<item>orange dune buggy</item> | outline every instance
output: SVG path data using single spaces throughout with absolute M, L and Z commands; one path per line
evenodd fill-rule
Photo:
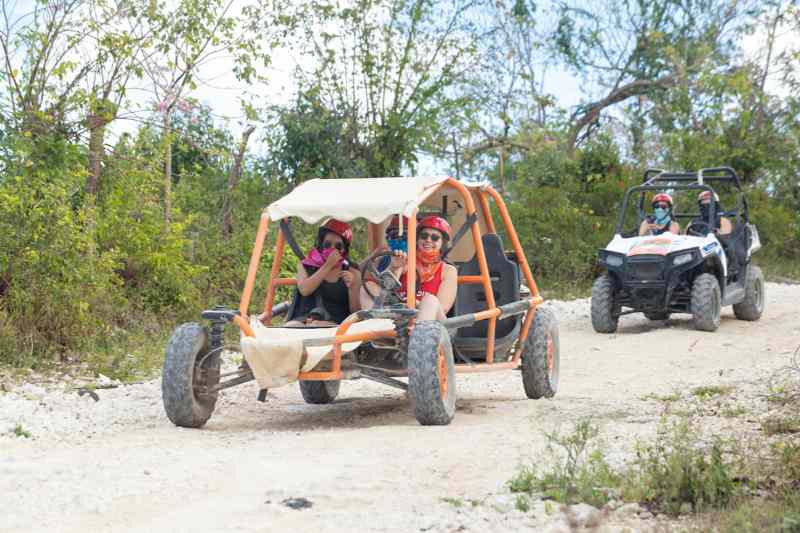
M 194 322 L 177 327 L 167 347 L 162 380 L 163 403 L 169 419 L 178 426 L 201 427 L 212 415 L 219 391 L 256 379 L 260 387 L 259 400 L 264 401 L 268 389 L 298 380 L 304 399 L 310 403 L 333 403 L 342 380 L 364 378 L 408 391 L 416 418 L 422 425 L 449 424 L 455 414 L 456 374 L 521 369 L 523 388 L 529 398 L 551 397 L 557 392 L 559 373 L 559 334 L 556 318 L 549 308 L 541 308 L 542 300 L 502 198 L 491 186 L 470 186 L 449 177 L 416 177 L 412 178 L 322 179 L 307 181 L 263 211 L 260 222 L 238 311 L 219 307 L 202 313 L 210 328 Z M 444 254 L 458 269 L 458 289 L 451 315 L 442 321 L 416 321 L 415 246 L 409 245 L 405 303 L 397 297 L 398 279 L 373 267 L 380 254 L 361 267 L 379 281 L 380 294 L 374 295 L 376 307 L 351 314 L 342 324 L 328 328 L 293 328 L 265 326 L 287 311 L 287 303 L 275 305 L 276 288 L 295 285 L 296 279 L 279 277 L 287 244 L 297 256 L 303 257 L 291 234 L 290 220 L 298 218 L 310 224 L 329 216 L 348 222 L 362 217 L 369 222 L 369 246 L 373 250 L 379 245 L 384 226 L 395 215 L 408 216 L 408 243 L 416 243 L 417 216 L 423 213 L 443 216 L 456 230 Z M 279 224 L 273 261 L 267 283 L 263 322 L 251 314 L 251 299 L 270 220 Z M 247 364 L 234 371 L 221 374 L 220 365 L 224 328 L 232 323 L 240 329 L 242 351 Z M 492 202 L 498 213 L 513 250 L 505 251 L 492 216 Z

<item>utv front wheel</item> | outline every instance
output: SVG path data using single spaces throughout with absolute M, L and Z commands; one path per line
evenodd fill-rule
M 173 333 L 167 347 L 162 376 L 162 399 L 167 416 L 177 426 L 196 428 L 203 426 L 213 413 L 218 395 L 218 391 L 210 392 L 213 387 L 219 383 L 219 352 L 209 355 L 210 350 L 208 330 L 197 323 L 187 323 L 179 326 Z
M 691 296 L 691 308 L 696 329 L 709 332 L 716 331 L 720 325 L 721 305 L 721 293 L 718 281 L 714 275 L 707 273 L 703 273 L 694 280 Z
M 408 365 L 408 390 L 416 419 L 421 425 L 448 425 L 455 414 L 456 391 L 455 374 L 455 367 L 451 342 L 447 331 L 439 321 L 418 321 L 414 326 L 409 340 L 407 357 Z
M 603 333 L 612 333 L 617 330 L 619 318 L 616 314 L 617 310 L 615 289 L 613 281 L 609 275 L 606 274 L 599 277 L 595 282 L 592 289 L 591 304 L 591 318 L 593 327 L 596 332 Z
M 341 381 L 299 381 L 300 391 L 305 402 L 311 404 L 328 404 L 333 402 L 338 395 Z
M 560 352 L 559 333 L 557 319 L 550 308 L 538 308 L 536 312 L 533 324 L 526 340 L 521 363 L 523 384 L 527 396 L 532 399 L 547 398 L 553 397 L 558 390 L 560 362 Z
M 764 306 L 764 278 L 759 266 L 751 265 L 748 272 L 745 290 L 745 297 L 743 301 L 733 306 L 734 313 L 737 319 L 751 321 L 759 320 L 763 312 Z

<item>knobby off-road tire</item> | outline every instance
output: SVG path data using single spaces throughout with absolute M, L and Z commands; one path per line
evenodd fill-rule
M 612 333 L 616 331 L 618 326 L 619 317 L 614 315 L 617 310 L 614 284 L 609 275 L 605 274 L 595 280 L 592 290 L 591 303 L 591 318 L 593 327 L 596 332 L 603 333 Z
M 455 414 L 456 392 L 455 369 L 452 346 L 448 332 L 439 321 L 417 321 L 410 336 L 407 357 L 409 384 L 408 390 L 415 416 L 418 422 L 423 425 L 448 425 Z
M 206 377 L 204 378 L 197 364 L 210 350 L 208 329 L 197 323 L 185 323 L 174 330 L 167 347 L 162 376 L 162 399 L 167 416 L 177 426 L 196 428 L 202 427 L 213 413 L 219 392 L 198 394 L 196 387 L 212 387 L 219 383 L 219 353 L 209 356 L 204 363 Z
M 313 404 L 328 404 L 333 402 L 338 395 L 341 381 L 299 381 L 299 385 L 302 396 L 306 403 Z
M 525 344 L 522 357 L 522 379 L 526 395 L 531 399 L 550 398 L 554 396 L 558 390 L 560 363 L 560 348 L 558 324 L 556 316 L 550 308 L 540 307 L 537 311 Z
M 699 330 L 712 332 L 717 330 L 720 324 L 721 306 L 721 292 L 717 278 L 713 275 L 708 273 L 703 273 L 694 280 L 691 296 L 691 308 L 694 320 L 695 328 Z
M 764 278 L 761 269 L 755 265 L 751 265 L 748 272 L 745 290 L 745 297 L 743 301 L 733 306 L 734 313 L 737 319 L 751 321 L 759 320 L 763 312 L 765 295 Z
M 646 318 L 653 321 L 666 320 L 670 317 L 670 313 L 666 311 L 659 311 L 657 312 L 645 312 L 644 314 Z

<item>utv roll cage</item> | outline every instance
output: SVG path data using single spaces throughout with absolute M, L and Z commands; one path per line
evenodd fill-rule
M 626 215 L 629 203 L 633 195 L 639 194 L 637 209 L 638 223 L 645 219 L 645 193 L 651 191 L 678 190 L 710 191 L 712 195 L 716 194 L 711 185 L 716 183 L 733 185 L 736 189 L 737 205 L 735 209 L 723 211 L 719 214 L 737 217 L 741 215 L 744 221 L 748 222 L 748 208 L 739 177 L 731 167 L 714 167 L 701 169 L 695 172 L 670 172 L 660 169 L 649 169 L 644 173 L 643 184 L 628 189 L 623 200 L 615 233 L 623 234 Z M 697 217 L 700 213 L 674 212 L 673 216 L 677 219 L 688 219 Z M 716 214 L 716 203 L 712 201 L 709 211 L 709 222 L 715 220 Z

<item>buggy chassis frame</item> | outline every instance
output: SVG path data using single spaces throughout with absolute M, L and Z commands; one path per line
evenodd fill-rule
M 488 185 L 469 187 L 450 177 L 426 190 L 418 200 L 418 205 L 445 186 L 456 190 L 461 196 L 468 217 L 477 217 L 477 209 L 472 193 L 476 194 L 487 232 L 496 233 L 489 200 L 494 201 L 507 234 L 511 241 L 521 273 L 530 291 L 530 297 L 498 307 L 495 302 L 489 270 L 482 243 L 479 224 L 472 222 L 470 230 L 480 271 L 480 275 L 458 276 L 458 284 L 482 284 L 486 295 L 486 310 L 445 319 L 442 323 L 449 330 L 468 326 L 480 321 L 489 320 L 485 363 L 456 364 L 455 369 L 458 374 L 516 369 L 520 365 L 524 346 L 538 306 L 543 302 L 505 204 L 500 194 Z M 317 370 L 299 373 L 298 379 L 319 381 L 340 380 L 356 376 L 342 368 L 342 344 L 355 341 L 369 341 L 381 338 L 396 338 L 398 333 L 395 329 L 354 334 L 348 334 L 348 330 L 355 322 L 381 314 L 383 319 L 402 314 L 393 308 L 382 314 L 380 309 L 358 311 L 338 326 L 334 337 L 304 340 L 305 346 L 333 344 L 330 370 Z M 244 335 L 252 337 L 254 333 L 250 326 L 248 313 L 263 249 L 268 234 L 269 216 L 265 211 L 261 216 L 238 313 L 220 310 L 215 319 L 233 321 Z M 494 363 L 495 328 L 497 319 L 526 313 L 512 358 L 508 361 Z M 278 231 L 273 262 L 270 272 L 264 305 L 266 325 L 271 324 L 276 291 L 280 287 L 297 285 L 294 278 L 278 277 L 287 241 L 282 231 Z M 407 376 L 407 371 L 392 371 L 379 376 L 379 369 L 355 373 L 391 386 L 404 387 L 405 383 L 389 378 Z M 407 308 L 413 316 L 416 306 L 416 269 L 410 267 L 407 271 Z M 416 215 L 419 208 L 415 208 L 409 217 L 408 242 L 416 242 L 417 223 Z M 241 384 L 243 377 L 216 385 L 215 390 Z M 416 247 L 409 246 L 407 257 L 409 265 L 415 265 Z M 206 311 L 203 317 L 212 318 L 213 311 Z

